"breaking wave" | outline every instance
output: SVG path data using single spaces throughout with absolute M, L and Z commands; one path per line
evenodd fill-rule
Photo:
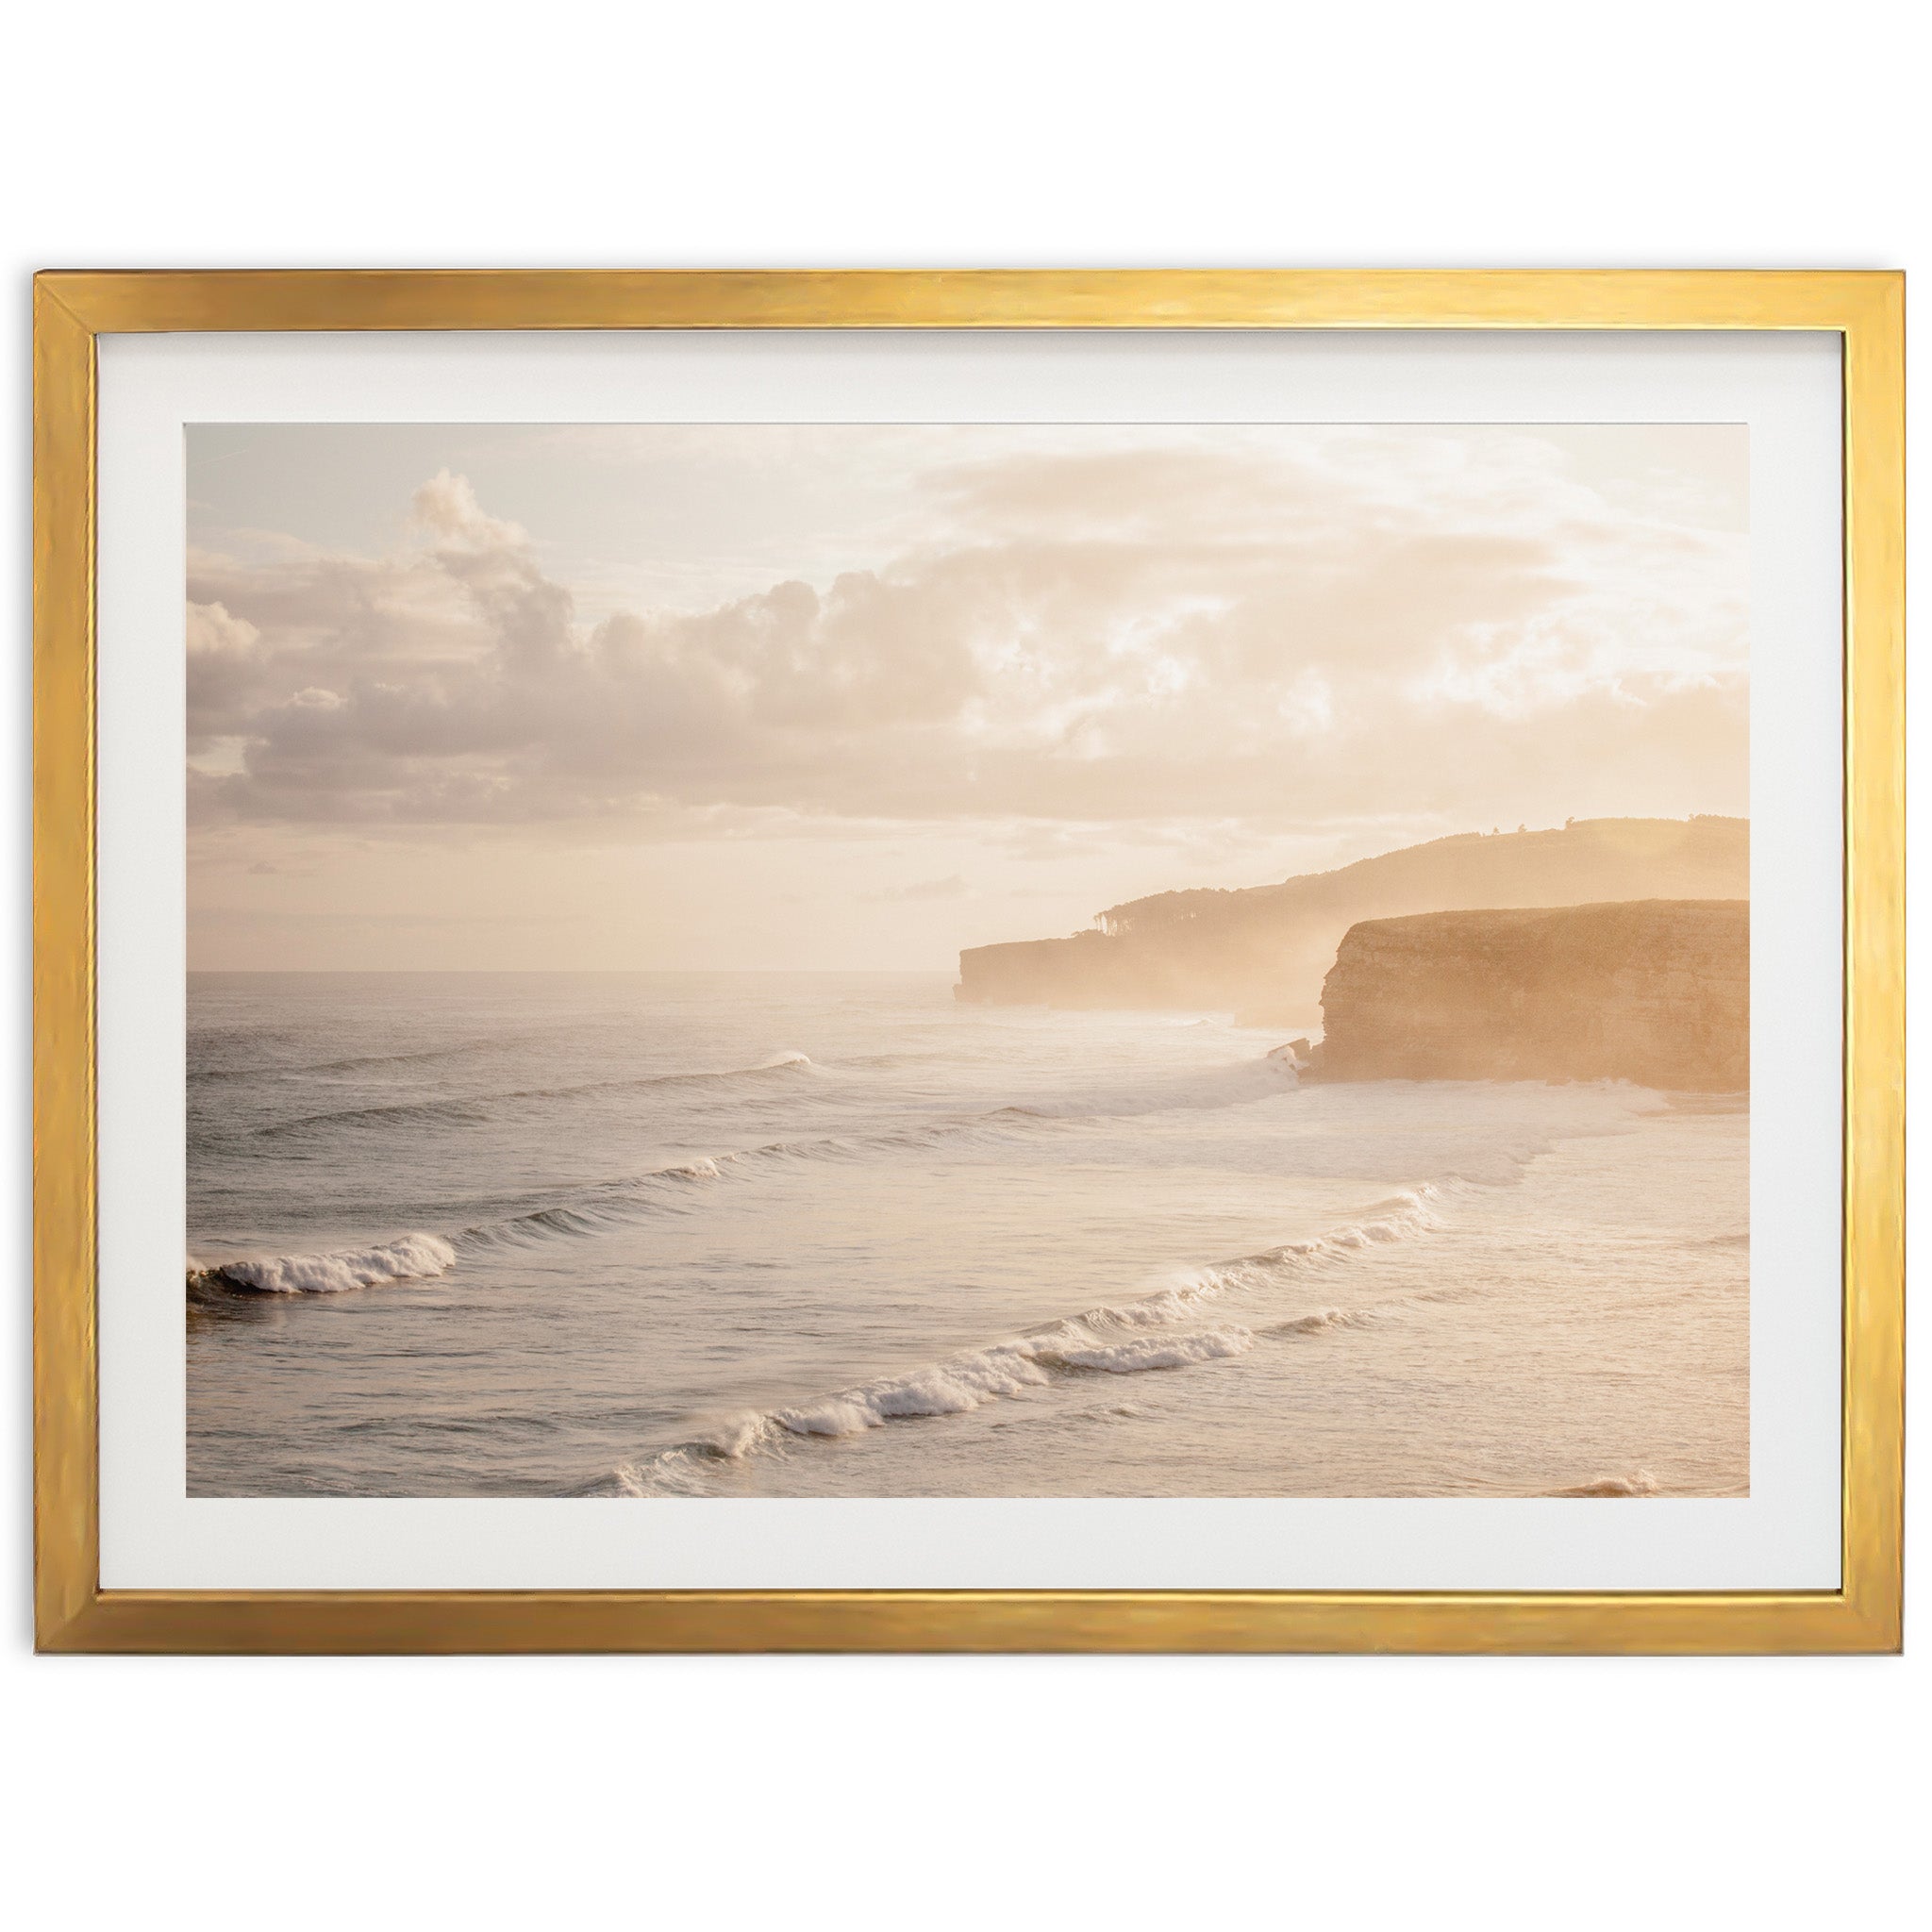
M 484 1123 L 520 1103 L 644 1091 L 666 1088 L 760 1089 L 774 1080 L 830 1072 L 801 1052 L 784 1049 L 751 1066 L 725 1070 L 681 1072 L 458 1095 L 428 1095 L 314 1112 L 254 1128 L 256 1139 L 277 1140 L 343 1127 L 382 1126 L 403 1122 L 464 1124 Z M 1052 1119 L 1124 1118 L 1166 1111 L 1210 1109 L 1261 1101 L 1292 1090 L 1298 1082 L 1294 1062 L 1274 1054 L 1203 1072 L 1144 1076 L 1134 1085 L 1020 1098 L 994 1112 Z M 850 1067 L 890 1064 L 902 1057 L 881 1055 L 841 1063 Z
M 658 1212 L 685 1212 L 696 1204 L 691 1188 L 732 1176 L 746 1177 L 765 1164 L 820 1161 L 854 1163 L 894 1153 L 918 1152 L 943 1144 L 1005 1144 L 1017 1137 L 1058 1133 L 1081 1120 L 1243 1104 L 1292 1090 L 1294 1070 L 1273 1056 L 1169 1081 L 1003 1106 L 977 1113 L 928 1115 L 885 1128 L 770 1141 L 600 1182 L 539 1208 L 458 1229 L 447 1238 L 459 1250 L 520 1246 L 554 1239 L 588 1238 Z M 485 1118 L 483 1101 L 412 1102 L 309 1117 L 258 1130 L 266 1135 L 281 1134 L 323 1121 L 395 1121 L 430 1113 L 465 1120 Z M 803 1053 L 782 1052 L 755 1067 L 729 1073 L 656 1075 L 647 1081 L 601 1083 L 608 1088 L 734 1079 L 818 1069 Z M 586 1089 L 561 1089 L 531 1091 L 561 1094 Z
M 885 1154 L 915 1153 L 945 1144 L 1005 1145 L 1019 1138 L 1073 1131 L 1082 1120 L 1243 1105 L 1293 1091 L 1297 1073 L 1291 1061 L 1278 1054 L 1124 1087 L 1026 1099 L 975 1113 L 928 1115 L 882 1128 L 770 1141 L 602 1181 L 539 1207 L 443 1233 L 412 1233 L 391 1242 L 325 1255 L 252 1258 L 190 1270 L 190 1281 L 259 1293 L 327 1292 L 443 1273 L 461 1254 L 590 1237 L 658 1213 L 686 1213 L 699 1204 L 700 1191 L 727 1178 L 747 1178 L 766 1165 L 806 1162 L 862 1163 Z M 1436 1190 L 1425 1187 L 1370 1208 L 1359 1223 L 1312 1241 L 1203 1269 L 1126 1307 L 1097 1311 L 1104 1320 L 1128 1328 L 1169 1322 L 1173 1310 L 1260 1283 L 1269 1272 L 1334 1257 L 1407 1233 Z M 491 1100 L 633 1087 L 747 1080 L 820 1071 L 806 1054 L 786 1049 L 751 1067 L 541 1090 L 511 1095 L 398 1103 L 305 1117 L 257 1130 L 274 1136 L 325 1122 L 484 1118 Z M 1111 1367 L 1093 1348 L 1069 1368 Z M 1148 1358 L 1132 1366 L 1174 1366 Z
M 325 1255 L 253 1258 L 191 1271 L 190 1280 L 259 1293 L 326 1292 L 442 1273 L 462 1254 L 590 1238 L 660 1213 L 688 1213 L 701 1204 L 702 1191 L 728 1178 L 749 1178 L 764 1167 L 809 1162 L 864 1163 L 876 1158 L 951 1145 L 1000 1147 L 1028 1137 L 1077 1131 L 1080 1122 L 1174 1110 L 1241 1106 L 1291 1091 L 1298 1083 L 1294 1061 L 1278 1049 L 1266 1056 L 1118 1087 L 1026 1098 L 974 1113 L 922 1115 L 887 1126 L 768 1141 L 594 1183 L 557 1200 L 442 1233 L 417 1233 L 382 1244 Z M 1260 1286 L 1274 1271 L 1306 1265 L 1412 1232 L 1437 1190 L 1425 1186 L 1369 1208 L 1359 1222 L 1317 1239 L 1203 1269 L 1126 1307 L 1099 1311 L 1106 1321 L 1128 1328 L 1173 1322 L 1175 1312 L 1224 1293 Z M 398 1103 L 305 1117 L 257 1130 L 273 1136 L 325 1122 L 394 1122 L 427 1115 L 461 1119 L 484 1119 L 491 1100 L 667 1085 L 756 1081 L 822 1071 L 805 1053 L 782 1049 L 752 1067 L 525 1091 L 523 1094 Z M 1489 1183 L 1519 1175 L 1523 1162 L 1547 1142 L 1533 1135 L 1523 1143 L 1443 1174 L 1444 1183 Z M 1266 1334 L 1304 1332 L 1314 1318 L 1300 1319 Z M 1108 1366 L 1090 1351 L 1074 1368 Z
M 863 1161 L 881 1150 L 915 1150 L 953 1140 L 1008 1136 L 1015 1129 L 1051 1131 L 1051 1121 L 1029 1121 L 1008 1109 L 993 1115 L 945 1119 L 869 1135 L 825 1136 L 795 1141 L 779 1141 L 671 1165 L 604 1182 L 541 1208 L 442 1234 L 414 1233 L 385 1244 L 316 1256 L 290 1256 L 189 1266 L 189 1283 L 258 1292 L 320 1292 L 443 1273 L 465 1252 L 528 1246 L 558 1239 L 586 1239 L 658 1213 L 685 1211 L 696 1204 L 691 1190 L 738 1174 L 750 1174 L 762 1163 Z
M 861 1163 L 881 1152 L 920 1150 L 949 1141 L 1009 1138 L 1013 1128 L 1050 1127 L 1052 1124 L 1005 1118 L 1012 1109 L 996 1114 L 948 1118 L 868 1134 L 830 1135 L 772 1142 L 678 1163 L 600 1183 L 556 1203 L 496 1222 L 468 1226 L 452 1237 L 459 1248 L 527 1244 L 555 1238 L 585 1238 L 662 1212 L 684 1212 L 696 1204 L 691 1189 L 732 1177 L 747 1177 L 765 1165 L 822 1161 Z
M 1438 1190 L 1426 1184 L 1374 1205 L 1359 1220 L 1314 1238 L 1187 1272 L 1148 1295 L 1117 1305 L 1104 1304 L 999 1342 L 782 1408 L 735 1417 L 705 1438 L 680 1443 L 641 1463 L 618 1466 L 605 1492 L 634 1497 L 706 1493 L 706 1470 L 760 1452 L 781 1451 L 789 1439 L 850 1437 L 901 1420 L 962 1413 L 1064 1376 L 1091 1374 L 1124 1374 L 1175 1369 L 1244 1354 L 1262 1337 L 1279 1338 L 1360 1324 L 1365 1317 L 1332 1307 L 1257 1329 L 1237 1322 L 1212 1320 L 1205 1306 L 1230 1296 L 1262 1292 L 1309 1270 L 1334 1265 L 1365 1249 L 1435 1228 Z
M 242 1292 L 268 1294 L 328 1293 L 398 1281 L 437 1276 L 454 1266 L 457 1257 L 451 1241 L 432 1233 L 411 1232 L 381 1245 L 315 1254 L 238 1258 L 189 1269 L 190 1286 L 207 1285 Z
M 1660 1487 L 1657 1479 L 1646 1471 L 1638 1471 L 1630 1474 L 1601 1477 L 1588 1483 L 1548 1491 L 1551 1496 L 1572 1498 L 1630 1498 L 1652 1497 L 1658 1494 Z

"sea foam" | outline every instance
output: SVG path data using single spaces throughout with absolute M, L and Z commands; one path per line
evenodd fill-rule
M 900 1420 L 961 1414 L 1067 1376 L 1100 1374 L 1117 1375 L 1179 1369 L 1243 1355 L 1262 1337 L 1280 1339 L 1361 1324 L 1365 1317 L 1331 1307 L 1256 1330 L 1234 1321 L 1204 1321 L 1203 1305 L 1229 1295 L 1264 1291 L 1301 1272 L 1340 1264 L 1360 1250 L 1437 1227 L 1437 1188 L 1424 1185 L 1374 1205 L 1362 1216 L 1322 1236 L 1187 1272 L 1148 1294 L 1123 1303 L 1097 1305 L 1076 1317 L 1046 1324 L 1002 1341 L 785 1407 L 734 1416 L 706 1437 L 674 1446 L 642 1464 L 620 1464 L 610 1478 L 617 1493 L 636 1497 L 708 1493 L 705 1469 L 780 1447 L 788 1439 L 852 1437 Z
M 275 1294 L 329 1293 L 396 1281 L 434 1277 L 455 1266 L 457 1253 L 450 1242 L 435 1233 L 411 1232 L 381 1245 L 323 1253 L 231 1259 L 191 1270 L 191 1276 L 249 1292 Z
M 1638 1470 L 1631 1474 L 1601 1477 L 1590 1482 L 1551 1491 L 1552 1496 L 1571 1498 L 1645 1498 L 1658 1495 L 1660 1485 L 1648 1471 Z

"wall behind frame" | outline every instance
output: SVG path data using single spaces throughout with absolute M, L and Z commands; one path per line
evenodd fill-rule
M 908 1914 L 940 1924 L 1296 1920 L 1337 1924 L 1809 1924 L 1851 1896 L 1878 1915 L 1926 1894 L 1908 1800 L 1932 1696 L 1924 1657 L 1874 1660 L 217 1660 L 29 1657 L 25 1295 L 4 1331 L 16 1419 L 0 1444 L 13 1584 L 5 1654 L 13 1890 L 88 1926 L 166 1899 L 214 1926 L 661 1918 L 729 1925 Z M 1806 36 L 1776 36 L 1708 1 L 1562 11 L 1524 4 L 1296 10 L 1214 3 L 1158 17 L 986 4 L 966 14 L 859 5 L 623 12 L 574 6 L 470 19 L 351 0 L 323 15 L 189 2 L 163 16 L 108 1 L 82 11 L 38 8 L 9 37 L 30 79 L 5 122 L 9 361 L 6 569 L 23 638 L 28 584 L 25 274 L 42 265 L 1377 265 L 1932 266 L 1907 133 L 1918 111 L 1896 7 L 1857 0 Z M 7 958 L 15 1016 L 3 1045 L 25 1091 L 27 968 L 24 925 Z M 6 1170 L 16 1280 L 25 1274 L 25 1108 Z M 15 907 L 26 903 L 25 784 L 4 853 Z M 25 673 L 5 687 L 18 771 L 26 749 Z

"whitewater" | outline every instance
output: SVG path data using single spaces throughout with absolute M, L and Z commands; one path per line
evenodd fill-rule
M 942 975 L 558 974 L 191 974 L 187 1262 L 189 1488 L 193 1495 L 538 1495 L 638 1499 L 773 1495 L 1707 1495 L 1748 1492 L 1748 1118 L 1741 1096 L 1674 1096 L 1619 1084 L 1304 1083 L 1281 1039 L 1215 1015 L 1073 1013 L 956 1005 Z

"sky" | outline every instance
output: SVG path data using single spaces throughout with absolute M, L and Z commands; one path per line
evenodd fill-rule
M 950 970 L 960 947 L 1079 930 L 1103 908 L 1157 891 L 1260 884 L 1447 834 L 1599 816 L 1747 812 L 1748 441 L 1742 426 L 520 425 L 192 425 L 187 434 L 190 966 L 198 969 Z

